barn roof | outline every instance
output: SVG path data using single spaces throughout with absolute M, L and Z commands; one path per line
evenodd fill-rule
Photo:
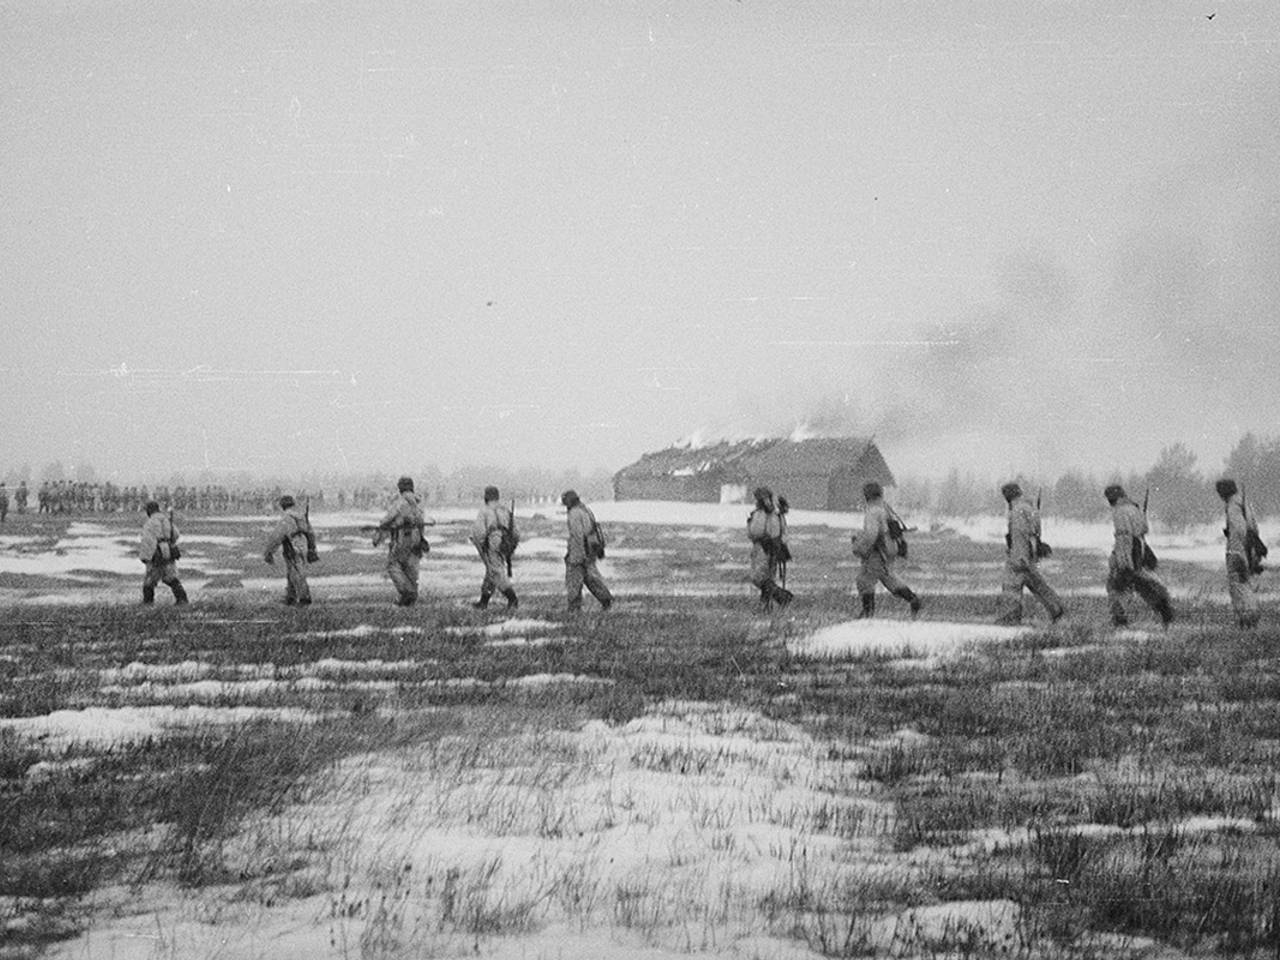
M 744 458 L 744 467 L 751 475 L 768 474 L 786 474 L 794 476 L 813 475 L 829 475 L 835 467 L 843 466 L 854 467 L 873 446 L 873 442 L 865 438 L 814 438 L 798 441 L 783 440 Z
M 840 438 L 815 438 L 797 441 L 777 438 L 718 443 L 701 447 L 676 446 L 643 455 L 640 460 L 620 471 L 631 476 L 688 476 L 718 470 L 732 476 L 750 477 L 762 474 L 813 475 L 829 475 L 833 469 L 843 466 L 854 467 L 872 450 L 877 452 L 872 439 L 844 437 Z
M 779 442 L 773 439 L 734 442 L 722 442 L 705 446 L 675 446 L 656 452 L 644 454 L 637 462 L 626 467 L 621 471 L 630 475 L 665 476 L 691 475 L 730 468 L 752 453 Z

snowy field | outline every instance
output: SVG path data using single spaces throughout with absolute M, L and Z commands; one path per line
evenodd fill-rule
M 1227 622 L 1219 543 L 1213 529 L 1153 538 L 1182 616 L 1168 633 L 1135 604 L 1133 629 L 1110 629 L 1102 589 L 1111 532 L 1106 525 L 1045 524 L 1056 553 L 1043 570 L 1068 601 L 1068 618 L 1053 628 L 1029 598 L 1022 627 L 994 626 L 1002 562 L 1003 518 L 920 521 L 900 573 L 927 601 L 919 620 L 882 592 L 877 619 L 857 620 L 848 538 L 860 515 L 795 512 L 791 519 L 795 603 L 785 613 L 763 614 L 746 579 L 745 507 L 695 504 L 593 504 L 611 539 L 602 571 L 619 599 L 611 614 L 566 615 L 562 599 L 563 512 L 520 511 L 524 540 L 514 565 L 521 610 L 471 610 L 483 569 L 467 539 L 472 510 L 438 511 L 418 608 L 399 611 L 360 514 L 317 514 L 323 559 L 310 570 L 316 604 L 306 611 L 281 608 L 282 571 L 260 557 L 269 518 L 179 518 L 191 607 L 139 607 L 135 528 L 124 521 L 14 523 L 0 540 L 0 601 L 10 624 L 0 654 L 5 687 L 0 734 L 0 794 L 82 805 L 133 782 L 115 768 L 152 770 L 156 750 L 187 758 L 154 781 L 157 791 L 221 770 L 224 743 L 249 752 L 278 741 L 308 760 L 301 788 L 195 843 L 201 859 L 163 853 L 182 819 L 136 799 L 113 815 L 120 826 L 42 847 L 11 848 L 11 867 L 0 866 L 0 921 L 10 938 L 64 958 L 485 956 L 501 958 L 813 958 L 836 955 L 951 955 L 967 944 L 1031 944 L 1044 916 L 1015 887 L 965 881 L 953 897 L 936 893 L 996 857 L 1035 858 L 1044 816 L 1084 843 L 1135 844 L 1136 813 L 1118 819 L 1094 796 L 1147 788 L 1124 750 L 1075 768 L 1056 755 L 1087 748 L 1111 695 L 1070 693 L 1083 675 L 1093 690 L 1123 681 L 1131 655 L 1147 662 L 1166 646 L 1187 650 Z M 1151 781 L 1156 797 L 1200 797 L 1159 815 L 1197 845 L 1269 833 L 1277 800 L 1238 766 L 1206 788 L 1188 771 L 1206 762 L 1197 753 Z M 55 862 L 101 852 L 88 887 L 71 898 L 20 893 Z M 1119 940 L 1080 921 L 1099 952 L 1155 944 L 1135 930 Z M 1176 662 L 1199 676 L 1227 675 L 1222 664 L 1199 668 L 1182 652 Z M 1143 724 L 1125 719 L 1117 738 L 1137 736 Z M 941 709 L 935 699 L 953 687 L 961 700 Z M 1018 728 L 989 741 L 987 729 L 1002 722 Z M 239 773 L 251 781 L 267 753 Z

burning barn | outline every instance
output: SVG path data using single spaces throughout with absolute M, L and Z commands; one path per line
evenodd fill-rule
M 746 502 L 757 485 L 769 486 L 799 509 L 853 510 L 862 508 L 861 485 L 870 480 L 888 487 L 895 484 L 892 472 L 872 439 L 845 437 L 841 438 L 771 439 L 726 442 L 705 446 L 677 446 L 645 455 L 613 476 L 615 500 L 664 500 L 710 502 Z

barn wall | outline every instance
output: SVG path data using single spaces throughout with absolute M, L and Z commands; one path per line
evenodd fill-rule
M 825 475 L 817 476 L 788 476 L 780 474 L 762 474 L 753 478 L 748 482 L 751 488 L 762 485 L 767 486 L 772 490 L 775 496 L 784 496 L 792 507 L 800 509 L 827 510 L 828 488 L 828 479 Z
M 699 476 L 680 477 L 628 476 L 624 473 L 616 476 L 614 483 L 614 500 L 662 500 L 692 502 L 720 502 L 720 482 L 717 477 Z

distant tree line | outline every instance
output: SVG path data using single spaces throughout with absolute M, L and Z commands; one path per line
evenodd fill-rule
M 1244 491 L 1249 511 L 1259 518 L 1280 514 L 1280 437 L 1260 437 L 1248 432 L 1236 444 L 1220 470 L 1204 472 L 1197 465 L 1197 457 L 1184 443 L 1176 442 L 1163 448 L 1154 464 L 1146 471 L 1095 473 L 1072 468 L 1053 480 L 1018 477 L 980 477 L 953 469 L 942 481 L 903 478 L 897 491 L 897 506 L 902 511 L 947 516 L 967 517 L 1002 511 L 1004 505 L 997 488 L 1008 479 L 1017 480 L 1030 497 L 1041 497 L 1044 515 L 1089 521 L 1104 520 L 1110 513 L 1101 491 L 1109 483 L 1121 483 L 1136 503 L 1148 496 L 1151 521 L 1167 530 L 1181 530 L 1195 524 L 1212 522 L 1223 514 L 1223 506 L 1214 489 L 1215 480 L 1225 476 L 1233 477 Z

